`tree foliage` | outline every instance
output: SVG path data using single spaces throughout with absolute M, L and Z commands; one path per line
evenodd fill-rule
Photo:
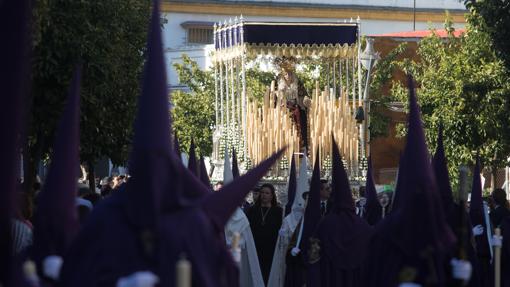
M 197 63 L 188 56 L 184 54 L 182 57 L 182 64 L 178 63 L 173 65 L 178 74 L 180 83 L 184 84 L 189 88 L 190 92 L 178 91 L 173 92 L 171 96 L 173 105 L 172 115 L 173 117 L 173 127 L 177 133 L 183 150 L 188 150 L 192 139 L 194 139 L 198 152 L 204 156 L 211 155 L 213 146 L 212 139 L 212 134 L 215 124 L 215 88 L 214 71 L 200 69 Z M 246 70 L 246 74 L 247 96 L 249 101 L 261 101 L 263 97 L 275 76 L 273 73 L 261 69 L 259 65 L 256 64 Z
M 67 88 L 76 64 L 81 63 L 83 67 L 81 95 L 81 137 L 80 156 L 82 162 L 93 163 L 100 158 L 109 156 L 115 164 L 122 164 L 126 162 L 132 132 L 131 125 L 134 117 L 141 73 L 143 65 L 143 52 L 145 47 L 150 7 L 150 1 L 144 0 L 69 1 L 59 0 L 43 0 L 38 2 L 34 11 L 35 27 L 33 73 L 33 98 L 28 149 L 32 157 L 47 154 L 53 141 L 54 130 L 65 102 Z
M 453 36 L 454 31 L 451 22 L 447 21 L 446 29 L 449 33 L 448 38 L 442 39 L 434 35 L 423 39 L 418 45 L 419 62 L 408 59 L 394 62 L 403 71 L 413 74 L 417 83 L 417 92 L 429 146 L 433 152 L 437 135 L 437 130 L 440 123 L 444 124 L 445 148 L 449 161 L 451 177 L 455 181 L 458 167 L 462 164 L 472 164 L 478 152 L 484 164 L 493 170 L 505 166 L 510 152 L 510 84 L 507 80 L 510 76 L 503 63 L 491 47 L 489 35 L 476 26 L 476 21 L 470 16 L 465 34 L 458 37 Z M 407 92 L 403 83 L 395 83 L 391 95 L 403 102 L 407 102 Z
M 177 91 L 173 92 L 171 96 L 171 101 L 173 106 L 172 113 L 173 127 L 179 138 L 181 149 L 187 153 L 189 149 L 192 138 L 194 140 L 198 153 L 205 156 L 212 153 L 212 134 L 215 123 L 215 95 L 214 76 L 212 72 L 208 70 L 202 70 L 195 61 L 186 55 L 182 55 L 183 64 L 173 64 L 179 76 L 179 81 L 189 87 L 191 92 Z
M 476 26 L 489 33 L 493 45 L 498 55 L 505 63 L 506 67 L 510 70 L 510 30 L 507 28 L 510 27 L 510 1 L 494 0 L 485 0 L 481 1 L 469 0 L 464 0 L 465 4 L 473 16 L 472 21 L 476 21 Z
M 381 59 L 379 60 L 371 77 L 369 90 L 370 94 L 370 121 L 369 125 L 370 135 L 371 138 L 384 137 L 388 136 L 388 131 L 391 118 L 383 112 L 387 109 L 393 98 L 383 91 L 389 90 L 388 87 L 392 82 L 392 78 L 398 68 L 396 60 L 406 49 L 408 44 L 402 43 Z

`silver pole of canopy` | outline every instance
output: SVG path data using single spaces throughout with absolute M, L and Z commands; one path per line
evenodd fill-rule
M 214 66 L 214 74 L 215 94 L 215 124 L 216 130 L 218 129 L 219 121 L 219 109 L 218 105 L 219 97 L 218 92 L 219 94 L 218 85 L 218 74 L 217 63 L 215 60 L 213 64 Z M 217 25 L 218 24 L 214 23 L 213 30 L 213 42 L 215 46 L 215 51 L 216 53 L 217 34 L 216 36 L 217 30 Z
M 235 103 L 236 103 L 235 98 L 234 74 L 234 60 L 232 57 L 229 61 L 230 69 L 230 82 L 231 104 L 231 130 L 233 138 L 235 135 L 234 133 L 236 124 L 235 108 L 236 110 Z M 230 49 L 233 49 L 233 31 L 232 20 L 230 17 L 229 22 L 229 45 Z
M 230 94 L 229 89 L 229 80 L 228 73 L 229 75 L 228 59 L 227 59 L 224 64 L 225 72 L 225 102 L 226 124 L 225 130 L 226 134 L 225 138 L 226 144 L 224 148 L 228 150 L 228 146 L 230 135 L 229 129 L 230 125 L 230 111 L 229 106 L 230 108 L 229 99 Z M 228 48 L 227 44 L 228 30 L 228 25 L 225 19 L 224 23 L 225 37 L 223 38 L 224 46 L 227 51 Z
M 223 62 L 221 58 L 222 57 L 218 57 L 219 74 L 220 94 L 220 108 L 221 128 L 221 132 L 223 137 L 225 121 L 224 106 L 224 97 L 223 76 Z M 222 26 L 221 21 L 218 25 L 218 39 L 220 54 L 222 54 L 223 47 Z
M 242 88 L 242 103 L 243 125 L 243 161 L 246 162 L 247 158 L 247 98 L 246 75 L 246 52 L 244 42 L 244 24 L 243 17 L 241 14 L 240 19 L 240 27 L 239 25 L 240 33 L 240 44 L 242 49 L 241 60 L 241 70 L 242 68 L 241 74 L 242 80 L 241 78 Z

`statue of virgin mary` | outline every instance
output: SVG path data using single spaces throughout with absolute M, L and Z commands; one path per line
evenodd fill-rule
M 300 138 L 300 148 L 303 150 L 308 148 L 308 123 L 307 119 L 308 111 L 311 105 L 311 101 L 303 84 L 298 78 L 295 70 L 296 66 L 296 59 L 292 57 L 284 57 L 275 59 L 275 62 L 279 69 L 279 72 L 277 80 L 277 96 L 280 102 L 285 103 L 291 114 L 292 119 L 297 128 Z

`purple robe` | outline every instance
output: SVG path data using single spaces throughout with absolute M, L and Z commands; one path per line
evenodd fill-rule
M 366 277 L 363 286 L 392 287 L 397 286 L 402 282 L 412 282 L 427 286 L 445 286 L 449 278 L 448 269 L 450 253 L 455 242 L 455 238 L 445 219 L 429 157 L 419 110 L 415 93 L 413 79 L 409 76 L 409 127 L 405 151 L 400 169 L 405 168 L 405 175 L 399 174 L 400 189 L 396 192 L 399 198 L 397 208 L 387 217 L 377 225 L 375 234 L 370 244 L 369 256 L 366 261 L 365 269 Z
M 333 166 L 332 195 L 333 207 L 330 213 L 323 218 L 318 227 L 318 236 L 321 246 L 320 269 L 320 282 L 322 287 L 347 287 L 360 286 L 362 279 L 361 267 L 364 261 L 367 256 L 368 246 L 373 232 L 372 228 L 366 221 L 355 214 L 355 205 L 352 196 L 348 178 L 343 166 L 340 154 L 336 143 L 333 138 Z
M 370 225 L 374 225 L 378 223 L 382 218 L 382 208 L 377 197 L 373 175 L 373 173 L 371 157 L 369 157 L 368 162 L 367 178 L 366 187 L 366 202 L 365 211 L 363 217 Z

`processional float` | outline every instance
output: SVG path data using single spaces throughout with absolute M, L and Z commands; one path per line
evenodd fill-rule
M 242 167 L 248 169 L 282 147 L 288 147 L 278 166 L 271 171 L 270 177 L 284 176 L 293 153 L 304 151 L 302 136 L 307 138 L 308 154 L 314 163 L 317 149 L 323 170 L 328 171 L 331 165 L 331 135 L 334 135 L 343 155 L 344 163 L 352 179 L 361 176 L 360 170 L 364 155 L 361 151 L 366 147 L 361 147 L 355 115 L 357 108 L 362 106 L 362 77 L 360 59 L 360 22 L 356 21 L 332 23 L 260 22 L 245 21 L 241 18 L 214 25 L 214 50 L 212 54 L 215 82 L 215 111 L 216 123 L 213 139 L 214 146 L 212 155 L 216 170 L 214 177 L 221 178 L 221 169 L 226 149 L 230 155 L 235 148 Z M 275 82 L 268 88 L 261 102 L 253 100 L 253 96 L 247 93 L 247 68 L 255 61 L 275 62 L 275 59 L 292 59 L 299 65 L 311 65 L 319 63 L 325 68 L 319 76 L 326 84 L 322 87 L 317 83 L 313 91 L 307 91 L 311 99 L 307 108 L 306 135 L 298 128 Z

